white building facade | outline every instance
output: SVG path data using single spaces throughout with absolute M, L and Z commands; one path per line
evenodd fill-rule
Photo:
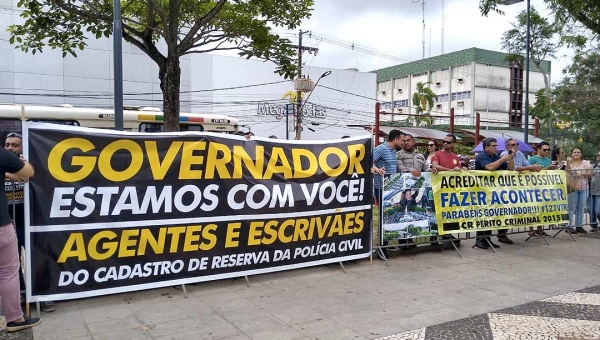
M 407 118 L 406 114 L 416 114 L 412 98 L 418 82 L 430 82 L 429 86 L 438 97 L 431 112 L 435 119 L 434 124 L 449 125 L 450 110 L 454 107 L 455 125 L 475 125 L 476 112 L 480 114 L 481 126 L 522 127 L 524 111 L 524 99 L 526 74 L 520 64 L 505 62 L 505 53 L 472 48 L 374 71 L 377 75 L 378 86 L 377 98 L 381 103 L 382 120 L 402 120 Z M 531 61 L 530 74 L 529 101 L 532 106 L 535 102 L 535 92 L 545 87 L 544 75 Z M 546 73 L 550 84 L 550 61 L 543 61 L 540 66 Z M 530 129 L 533 128 L 533 119 L 530 119 Z

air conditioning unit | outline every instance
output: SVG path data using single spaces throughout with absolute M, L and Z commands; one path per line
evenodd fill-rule
M 457 104 L 459 106 L 464 106 L 464 101 L 458 101 Z
M 403 112 L 403 110 L 404 109 L 400 108 L 399 107 L 398 112 Z
M 401 93 L 404 91 L 401 89 L 397 89 L 398 92 Z
M 440 109 L 438 108 L 442 108 L 442 104 L 438 104 L 437 103 L 436 108 Z
M 382 96 L 383 95 L 386 95 L 386 91 L 381 91 Z
M 441 82 L 436 82 L 436 84 L 435 82 L 436 86 L 440 87 L 441 86 Z
M 464 82 L 464 79 L 463 78 L 459 78 L 456 80 L 460 83 Z

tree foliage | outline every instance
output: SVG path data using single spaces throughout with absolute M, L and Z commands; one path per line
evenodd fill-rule
M 434 101 L 438 99 L 438 96 L 431 90 L 429 86 L 432 82 L 418 82 L 416 85 L 416 90 L 413 94 L 412 98 L 412 102 L 413 106 L 416 110 L 416 116 L 410 116 L 405 120 L 408 122 L 413 122 L 417 126 L 421 126 L 423 125 L 428 126 L 432 125 L 433 121 L 432 117 L 429 116 L 434 104 Z
M 313 6 L 313 0 L 121 0 L 123 39 L 146 53 L 159 67 L 160 86 L 163 93 L 163 107 L 165 114 L 165 127 L 169 130 L 178 130 L 180 75 L 179 58 L 187 54 L 208 52 L 220 50 L 238 50 L 240 56 L 258 58 L 275 62 L 278 66 L 277 72 L 290 79 L 296 72 L 295 51 L 288 40 L 272 32 L 272 28 L 296 29 L 302 20 L 309 17 Z M 84 50 L 89 33 L 97 38 L 108 37 L 112 34 L 112 12 L 113 4 L 111 0 L 20 0 L 18 5 L 22 10 L 23 24 L 10 26 L 10 42 L 26 52 L 42 52 L 45 46 L 63 51 L 63 57 L 69 54 L 76 56 L 78 50 Z M 157 43 L 163 40 L 167 49 L 162 52 Z
M 518 61 L 522 66 L 527 52 L 527 47 L 529 47 L 530 62 L 535 66 L 530 68 L 542 73 L 546 91 L 541 92 L 547 96 L 543 99 L 545 104 L 549 105 L 551 101 L 550 92 L 550 79 L 547 71 L 542 68 L 541 64 L 545 59 L 553 58 L 562 44 L 560 39 L 557 36 L 561 33 L 560 28 L 546 18 L 540 15 L 538 11 L 532 6 L 530 10 L 529 33 L 530 33 L 529 46 L 527 46 L 527 12 L 523 11 L 518 14 L 515 22 L 511 23 L 512 28 L 505 32 L 502 37 L 502 48 L 510 54 L 505 58 L 509 61 Z M 554 144 L 553 123 L 554 119 L 551 109 L 545 118 L 545 125 L 548 129 L 549 136 L 552 144 Z
M 561 44 L 557 39 L 557 34 L 560 33 L 560 29 L 546 18 L 541 16 L 536 9 L 532 7 L 530 11 L 530 42 L 529 46 L 530 52 L 530 60 L 535 65 L 536 69 L 544 74 L 546 87 L 549 87 L 546 71 L 542 69 L 541 64 L 542 61 L 550 58 L 554 58 Z M 519 61 L 522 65 L 526 54 L 527 45 L 526 41 L 527 23 L 526 11 L 522 11 L 517 15 L 516 22 L 511 23 L 512 28 L 507 31 L 503 34 L 501 43 L 503 49 L 509 53 L 507 61 Z
M 558 117 L 563 123 L 563 129 L 567 130 L 581 137 L 586 143 L 590 143 L 598 147 L 600 146 L 600 135 L 596 132 L 600 131 L 600 55 L 595 48 L 591 51 L 578 53 L 574 58 L 573 62 L 565 71 L 565 76 L 561 82 L 553 91 L 553 109 L 558 113 Z

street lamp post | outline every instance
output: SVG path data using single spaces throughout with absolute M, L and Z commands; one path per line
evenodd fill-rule
M 524 136 L 523 140 L 526 145 L 529 141 L 529 135 L 528 131 L 529 125 L 529 82 L 530 60 L 530 0 L 526 0 L 526 46 L 525 69 L 525 73 L 526 79 L 525 90 L 524 113 Z M 504 5 L 511 5 L 525 1 L 523 0 L 500 0 L 500 3 Z

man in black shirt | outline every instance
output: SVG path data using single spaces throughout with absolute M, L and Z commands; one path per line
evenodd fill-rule
M 17 235 L 18 245 L 19 252 L 25 245 L 25 225 L 24 218 L 25 214 L 23 197 L 24 183 L 28 181 L 28 178 L 14 174 L 6 174 L 5 188 L 9 205 L 9 213 L 14 223 Z M 5 141 L 5 149 L 10 151 L 19 157 L 22 157 L 23 152 L 22 145 L 22 136 L 17 133 L 9 133 Z M 56 310 L 54 303 L 50 301 L 41 303 L 41 310 L 45 312 L 52 312 Z M 21 272 L 19 272 L 21 290 L 25 290 L 24 279 Z
M 25 319 L 20 305 L 19 270 L 20 266 L 16 233 L 9 214 L 7 196 L 4 187 L 0 193 L 0 296 L 7 324 L 6 331 L 11 332 L 18 331 L 38 325 L 41 321 L 37 318 Z M 7 172 L 24 177 L 31 177 L 34 173 L 33 167 L 29 163 L 18 157 L 13 153 L 7 150 L 0 148 L 0 173 L 5 176 Z

